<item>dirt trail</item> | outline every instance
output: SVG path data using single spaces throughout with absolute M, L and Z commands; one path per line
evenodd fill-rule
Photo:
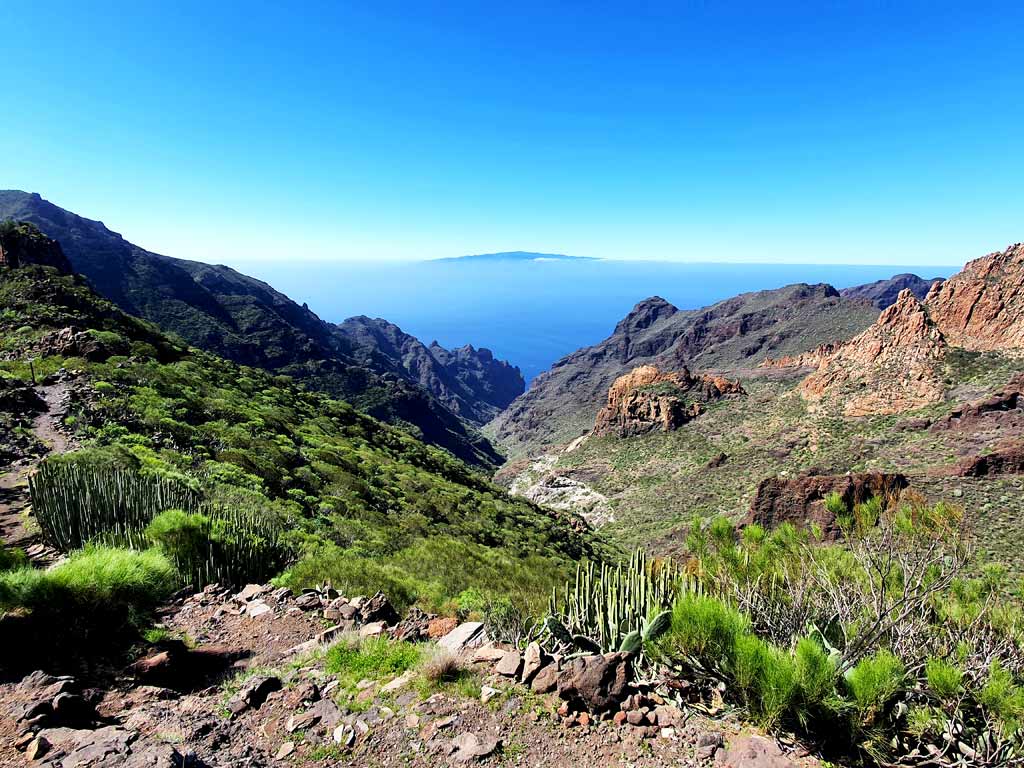
M 46 545 L 42 540 L 36 526 L 29 521 L 30 505 L 28 486 L 28 477 L 38 462 L 32 462 L 11 468 L 0 476 L 0 540 L 4 545 L 24 549 L 33 563 L 41 567 L 48 567 L 60 558 L 59 553 Z M 62 453 L 72 448 L 72 441 L 61 431 L 60 414 L 64 411 L 69 391 L 67 383 L 61 382 L 55 384 L 38 387 L 36 391 L 46 404 L 46 409 L 34 417 L 29 430 L 44 447 L 47 455 L 51 453 Z

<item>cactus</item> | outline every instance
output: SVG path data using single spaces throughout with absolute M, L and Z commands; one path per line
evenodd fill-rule
M 671 619 L 668 610 L 679 591 L 696 591 L 701 588 L 696 579 L 681 572 L 670 562 L 650 561 L 642 550 L 637 550 L 627 562 L 613 565 L 590 562 L 578 564 L 574 580 L 565 584 L 559 601 L 558 591 L 553 591 L 549 604 L 549 616 L 572 635 L 588 637 L 601 651 L 617 650 L 626 646 L 640 650 L 645 642 L 655 639 L 667 630 Z M 566 646 L 564 636 L 552 632 L 552 638 Z
M 182 484 L 163 479 L 144 477 L 138 473 L 118 468 L 89 466 L 69 461 L 45 460 L 29 478 L 32 507 L 46 541 L 59 550 L 65 552 L 82 547 L 87 541 L 99 539 L 113 540 L 136 549 L 145 545 L 144 529 L 157 513 L 173 508 L 195 511 L 199 508 L 199 495 Z
M 267 578 L 283 566 L 287 557 L 287 549 L 281 542 L 283 527 L 277 517 L 261 509 L 247 509 L 234 506 L 222 508 L 203 501 L 200 495 L 184 484 L 160 478 L 149 477 L 123 468 L 76 462 L 73 457 L 59 460 L 44 460 L 29 479 L 32 508 L 47 542 L 64 553 L 79 548 L 92 541 L 140 549 L 153 545 L 145 531 L 156 516 L 170 509 L 203 516 L 207 541 L 202 559 L 193 558 L 188 568 L 181 567 L 183 579 L 197 587 L 216 581 L 234 585 Z
M 659 613 L 652 619 L 644 625 L 643 638 L 644 643 L 652 642 L 656 640 L 669 629 L 671 622 L 671 611 L 666 610 Z
M 618 647 L 618 652 L 637 653 L 642 649 L 642 638 L 641 633 L 637 630 L 633 630 L 624 636 Z

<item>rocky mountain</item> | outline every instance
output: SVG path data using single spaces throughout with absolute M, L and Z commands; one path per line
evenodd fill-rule
M 447 350 L 434 341 L 429 347 L 386 320 L 358 315 L 335 326 L 355 359 L 372 370 L 388 372 L 415 382 L 432 394 L 452 412 L 473 424 L 482 425 L 495 416 L 525 390 L 525 382 L 519 369 L 504 361 L 496 360 L 488 349 L 476 349 L 470 345 L 454 350 Z
M 825 358 L 818 369 L 801 383 L 800 391 L 808 400 L 819 401 L 826 397 L 840 401 L 846 416 L 899 413 L 942 401 L 946 389 L 938 366 L 948 350 L 947 342 L 924 306 L 909 289 L 903 289 L 895 303 L 883 310 L 875 324 Z
M 687 367 L 703 370 L 733 370 L 754 367 L 766 357 L 799 354 L 824 344 L 852 337 L 870 325 L 878 314 L 870 300 L 843 296 L 831 286 L 798 284 L 778 289 L 743 294 L 698 310 L 680 310 L 659 296 L 641 301 L 604 341 L 564 357 L 531 383 L 531 388 L 485 429 L 510 456 L 522 455 L 551 444 L 566 443 L 588 431 L 614 380 L 637 366 L 651 365 L 670 370 Z
M 923 300 L 933 285 L 938 282 L 942 282 L 943 278 L 924 279 L 914 274 L 902 273 L 885 280 L 881 280 L 866 284 L 842 289 L 839 294 L 847 297 L 867 299 L 880 309 L 884 309 L 894 303 L 900 293 L 904 290 L 910 290 L 915 297 Z
M 927 296 L 926 303 L 931 316 L 950 344 L 971 351 L 1003 351 L 1024 349 L 1024 244 L 1018 243 L 1000 252 L 996 252 L 968 263 L 963 270 L 948 280 L 933 287 Z
M 823 358 L 819 368 L 801 384 L 800 391 L 807 400 L 841 402 L 847 416 L 900 413 L 940 402 L 946 398 L 947 374 L 943 362 L 952 349 L 970 353 L 997 353 L 1018 355 L 1024 352 L 1024 246 L 1018 244 L 968 263 L 963 270 L 946 281 L 935 283 L 922 303 L 908 288 L 900 292 L 896 302 L 883 311 L 874 325 Z
M 236 362 L 292 376 L 307 386 L 346 399 L 377 418 L 408 428 L 417 436 L 477 465 L 494 466 L 502 459 L 492 445 L 467 422 L 480 420 L 495 407 L 491 401 L 476 402 L 474 393 L 491 387 L 504 392 L 505 380 L 490 382 L 486 377 L 495 368 L 479 367 L 484 383 L 476 390 L 464 389 L 463 411 L 475 415 L 464 419 L 430 391 L 421 386 L 418 377 L 359 347 L 332 325 L 263 282 L 226 267 L 162 256 L 134 245 L 102 224 L 67 211 L 34 194 L 11 190 L 0 192 L 0 218 L 29 222 L 60 243 L 74 270 L 86 276 L 95 289 L 130 314 L 147 319 L 191 344 Z
M 769 356 L 751 367 L 742 356 L 721 355 L 723 335 L 732 350 L 751 333 L 727 336 L 728 315 L 704 326 L 718 331 L 694 359 L 717 359 L 742 385 L 744 396 L 717 399 L 706 414 L 672 429 L 599 429 L 572 440 L 551 440 L 527 459 L 509 462 L 498 475 L 499 481 L 531 498 L 556 498 L 561 508 L 585 514 L 611 538 L 670 555 L 680 550 L 695 517 L 726 516 L 738 522 L 817 524 L 827 536 L 837 534 L 835 515 L 824 506 L 827 494 L 837 492 L 850 506 L 871 495 L 909 493 L 914 498 L 961 503 L 981 548 L 1023 573 L 1024 499 L 1020 493 L 1024 468 L 1024 292 L 1024 247 L 1016 245 L 968 263 L 961 272 L 931 288 L 924 299 L 907 287 L 880 314 L 868 299 L 824 290 L 815 304 L 801 288 L 791 305 L 803 309 L 775 308 L 779 319 L 804 318 L 803 348 Z M 583 408 L 571 399 L 592 383 L 582 362 L 589 358 L 608 367 L 642 349 L 656 366 L 679 344 L 693 319 L 661 299 L 652 299 L 639 305 L 607 342 L 569 357 L 544 377 L 535 400 L 524 394 L 495 424 L 523 409 L 530 418 L 511 425 L 522 436 L 528 427 L 546 436 L 566 434 L 565 424 L 546 430 L 543 419 L 558 418 L 558 385 L 564 408 Z M 606 396 L 593 398 L 588 410 L 622 413 L 622 402 L 641 415 L 660 416 L 666 409 L 640 386 L 634 407 L 628 395 L 610 410 Z M 850 333 L 837 332 L 837 321 L 814 342 L 814 329 L 826 310 L 863 324 Z

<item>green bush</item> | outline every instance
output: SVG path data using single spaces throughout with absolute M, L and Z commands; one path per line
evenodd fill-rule
M 287 549 L 280 541 L 280 530 L 270 516 L 247 515 L 236 508 L 232 513 L 218 513 L 213 516 L 176 510 L 168 510 L 156 516 L 145 530 L 145 536 L 172 560 L 183 580 L 197 589 L 211 583 L 237 586 L 247 583 L 262 582 L 277 573 L 287 560 Z
M 736 638 L 733 654 L 733 672 L 736 684 L 751 714 L 766 727 L 774 726 L 793 707 L 798 691 L 798 679 L 796 667 L 792 658 L 787 652 L 770 645 L 758 637 L 743 633 Z
M 144 623 L 150 611 L 172 592 L 176 584 L 174 568 L 163 555 L 153 550 L 140 552 L 106 547 L 90 547 L 73 554 L 64 562 L 47 571 L 26 567 L 0 574 L 0 608 L 6 611 L 19 609 L 31 612 L 34 617 L 67 631 L 115 633 L 124 628 L 138 628 Z
M 834 661 L 818 641 L 813 638 L 807 637 L 800 639 L 795 648 L 794 657 L 797 679 L 801 700 L 801 706 L 807 713 L 818 711 L 825 707 L 834 695 L 838 672 Z
M 22 549 L 4 546 L 0 541 L 0 572 L 9 571 L 18 568 L 24 567 L 29 564 L 28 557 Z
M 997 659 L 990 666 L 988 678 L 979 694 L 979 700 L 986 710 L 993 715 L 1007 732 L 1012 732 L 1024 727 L 1024 688 L 1014 682 L 1013 677 Z
M 846 674 L 846 684 L 863 722 L 872 722 L 875 717 L 893 698 L 906 681 L 906 671 L 902 662 L 890 652 L 883 649 L 861 660 Z
M 935 695 L 944 700 L 952 699 L 962 689 L 963 671 L 944 659 L 932 658 L 926 662 L 925 673 L 928 686 Z
M 698 594 L 684 593 L 676 601 L 673 607 L 670 629 L 656 645 L 659 653 L 664 657 L 696 659 L 706 664 L 729 664 L 734 657 L 738 639 L 748 632 L 749 621 L 739 612 L 715 598 Z

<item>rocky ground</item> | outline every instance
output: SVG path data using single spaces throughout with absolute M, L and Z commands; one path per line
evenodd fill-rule
M 535 645 L 521 651 L 488 641 L 484 625 L 428 617 L 416 612 L 391 626 L 383 617 L 396 618 L 382 597 L 345 599 L 330 591 L 292 596 L 288 591 L 253 585 L 234 595 L 216 587 L 178 598 L 160 617 L 167 636 L 142 651 L 132 664 L 89 680 L 51 676 L 42 671 L 0 684 L 0 764 L 85 767 L 162 768 L 189 766 L 426 766 L 471 764 L 549 766 L 721 766 L 725 768 L 793 768 L 817 764 L 802 751 L 748 731 L 729 718 L 715 720 L 699 710 L 678 708 L 654 691 L 630 681 L 625 660 L 620 653 L 565 661 L 547 657 Z M 444 631 L 435 646 L 456 654 L 470 684 L 424 686 L 417 672 L 360 681 L 353 695 L 326 671 L 323 650 L 329 643 L 382 634 L 425 640 Z

